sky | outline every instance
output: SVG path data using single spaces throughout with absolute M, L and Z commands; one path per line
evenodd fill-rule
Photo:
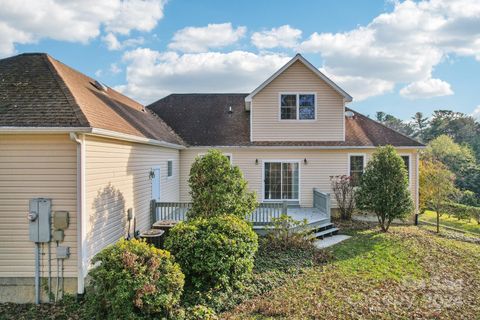
M 171 93 L 206 92 L 250 92 L 299 52 L 354 98 L 350 108 L 374 117 L 376 111 L 383 111 L 407 120 L 418 110 L 428 116 L 436 109 L 449 109 L 480 117 L 480 98 L 477 93 L 480 87 L 480 0 L 440 0 L 408 1 L 376 0 L 231 0 L 85 0 L 81 1 L 45 0 L 0 0 L 0 58 L 26 52 L 46 52 L 55 58 L 147 105 Z

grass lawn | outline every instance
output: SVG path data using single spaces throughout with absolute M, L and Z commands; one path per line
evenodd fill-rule
M 407 227 L 393 226 L 386 235 L 375 228 L 355 230 L 342 229 L 353 237 L 325 251 L 313 250 L 303 250 L 277 251 L 264 248 L 258 252 L 253 280 L 247 284 L 244 292 L 224 297 L 220 296 L 209 304 L 219 310 L 227 310 L 219 315 L 221 319 L 432 319 L 480 319 L 480 245 L 441 237 L 424 229 L 411 226 Z M 82 319 L 82 306 L 71 302 L 56 306 L 44 306 L 0 304 L 0 319 Z
M 473 233 L 480 234 L 480 226 L 477 222 L 472 219 L 470 223 L 468 220 L 459 220 L 452 216 L 446 215 L 448 214 L 443 214 L 440 218 L 440 224 L 469 232 Z M 436 223 L 436 213 L 433 211 L 427 211 L 419 216 L 420 220 L 427 221 L 427 222 Z
M 221 316 L 227 319 L 408 319 L 412 318 L 431 319 L 480 319 L 480 245 L 442 238 L 415 227 L 400 227 L 394 226 L 387 235 L 371 229 L 351 232 L 352 238 L 329 249 L 336 260 L 320 267 L 311 267 L 307 273 L 291 279 L 285 284 L 264 295 L 248 300 Z

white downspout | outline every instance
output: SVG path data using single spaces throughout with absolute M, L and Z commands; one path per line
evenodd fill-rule
M 70 132 L 70 139 L 77 143 L 77 247 L 77 295 L 83 295 L 85 291 L 85 282 L 84 284 L 86 267 L 85 262 L 87 257 L 86 234 L 86 229 L 85 194 L 85 142 L 83 134 L 79 136 L 75 132 Z

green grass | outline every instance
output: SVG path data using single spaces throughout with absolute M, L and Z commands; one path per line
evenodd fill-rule
M 212 303 L 216 308 L 229 310 L 220 315 L 221 319 L 432 319 L 480 319 L 480 245 L 446 238 L 417 227 L 393 226 L 388 233 L 382 233 L 376 228 L 357 230 L 344 230 L 353 237 L 326 250 L 299 249 L 278 251 L 262 246 L 257 257 L 253 280 L 245 285 L 245 290 L 232 295 L 218 296 Z M 71 301 L 62 305 L 37 307 L 29 305 L 0 304 L 0 319 L 81 319 L 81 307 Z
M 471 221 L 467 220 L 459 220 L 456 218 L 447 214 L 443 214 L 440 218 L 440 224 L 462 230 L 466 232 L 477 233 L 475 234 L 480 234 L 480 226 L 477 222 L 472 219 Z M 427 221 L 427 222 L 436 223 L 436 213 L 433 211 L 427 211 L 420 215 L 420 220 Z
M 385 234 L 375 230 L 353 231 L 352 238 L 329 249 L 336 260 L 321 266 L 312 266 L 305 274 L 292 278 L 283 285 L 266 294 L 247 301 L 221 316 L 228 319 L 408 319 L 412 318 L 433 319 L 480 319 L 480 246 L 472 244 L 440 237 L 412 226 L 413 227 L 391 227 L 391 231 Z

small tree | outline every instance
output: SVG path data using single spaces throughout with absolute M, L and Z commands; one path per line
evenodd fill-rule
M 355 206 L 354 195 L 354 185 L 350 176 L 342 175 L 338 176 L 330 176 L 331 186 L 340 212 L 341 220 L 351 220 L 352 214 Z
M 199 217 L 211 217 L 221 215 L 231 214 L 243 219 L 248 215 L 252 213 L 257 204 L 254 192 L 249 192 L 247 182 L 244 178 L 242 173 L 237 166 L 232 166 L 228 158 L 219 151 L 213 149 L 203 156 L 197 157 L 191 167 L 189 180 L 190 192 L 193 204 L 191 209 L 188 213 L 188 218 L 191 219 Z
M 439 221 L 443 208 L 443 204 L 452 196 L 457 192 L 454 183 L 455 179 L 455 175 L 450 171 L 441 162 L 434 160 L 422 160 L 419 167 L 420 175 L 419 183 L 420 191 L 420 202 L 422 210 L 429 208 L 433 209 L 437 215 L 437 234 L 439 231 Z
M 408 175 L 402 159 L 392 146 L 387 146 L 378 148 L 369 162 L 361 178 L 359 187 L 355 194 L 357 207 L 361 209 L 375 213 L 382 231 L 386 232 L 394 218 L 404 219 L 413 209 L 413 204 L 410 193 L 408 189 Z

